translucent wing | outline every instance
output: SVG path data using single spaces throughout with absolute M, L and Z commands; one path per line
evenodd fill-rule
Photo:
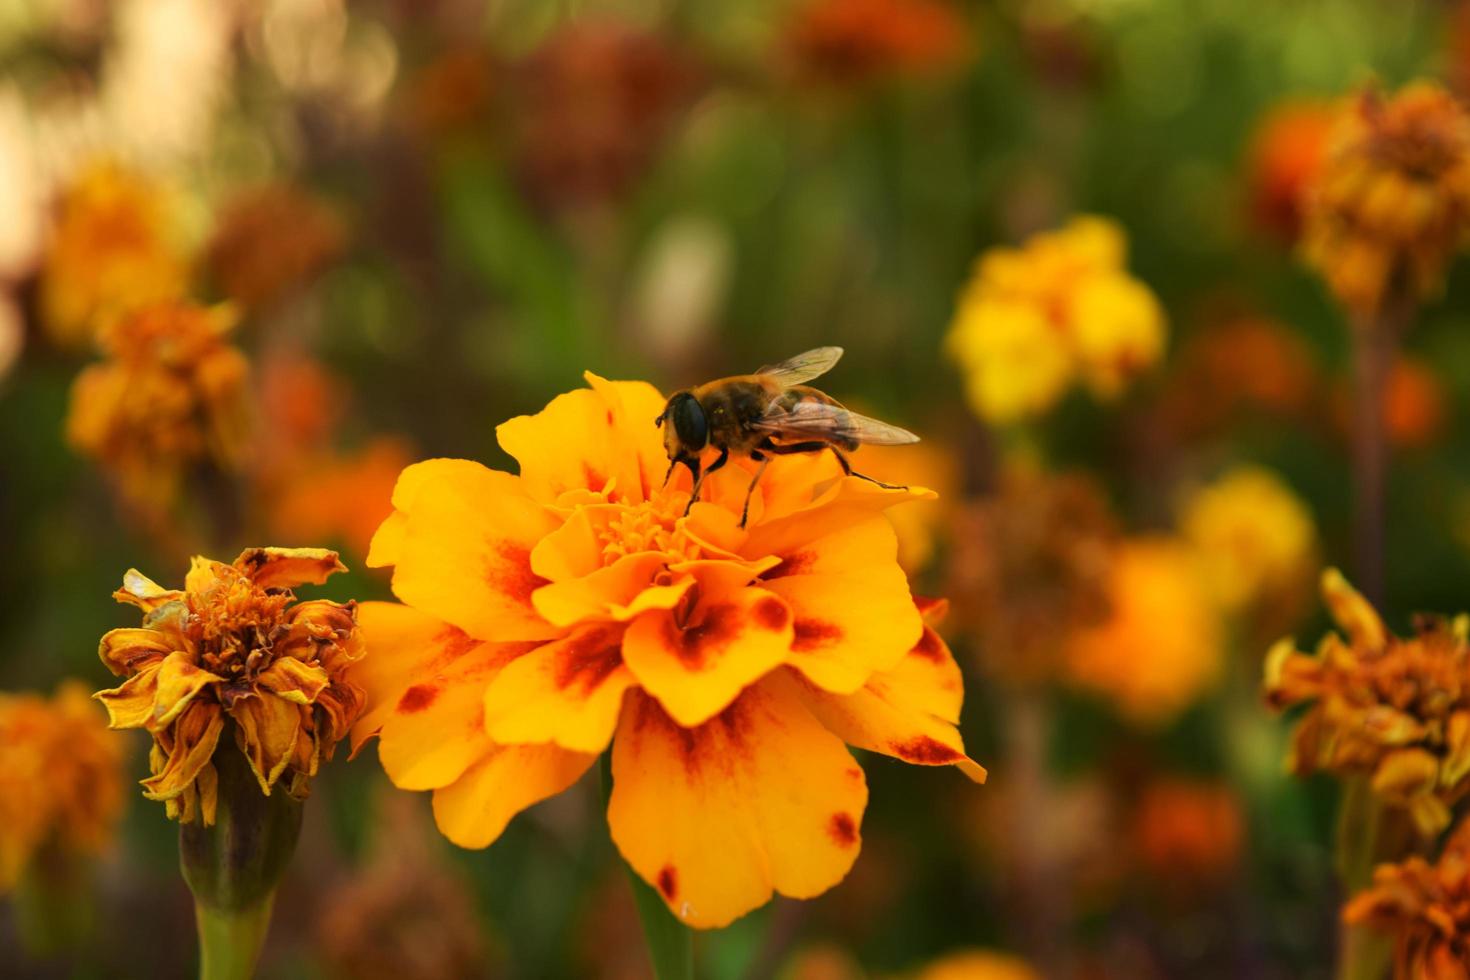
M 852 441 L 872 445 L 899 445 L 919 442 L 918 436 L 902 428 L 854 413 L 836 404 L 804 400 L 788 408 L 772 405 L 761 419 L 750 423 L 751 428 L 794 440 L 815 439 L 826 441 Z
M 771 377 L 784 388 L 807 383 L 829 371 L 843 355 L 843 348 L 835 346 L 828 346 L 814 349 L 775 364 L 763 367 L 756 373 Z

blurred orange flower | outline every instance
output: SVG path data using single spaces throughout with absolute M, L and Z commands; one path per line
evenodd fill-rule
M 270 306 L 292 289 L 308 283 L 343 250 L 346 234 L 343 222 L 332 209 L 295 185 L 277 182 L 241 191 L 219 208 L 212 238 L 206 248 L 207 265 L 226 295 L 251 309 Z
M 189 262 L 181 241 L 179 220 L 165 191 L 146 177 L 112 162 L 101 162 L 83 170 L 61 196 L 56 220 L 43 261 L 40 301 L 43 322 L 51 338 L 64 348 L 81 348 L 90 343 L 98 331 L 118 317 L 145 306 L 181 296 L 189 278 Z
M 1382 395 L 1383 421 L 1388 442 L 1398 449 L 1423 449 L 1433 445 L 1443 434 L 1449 413 L 1448 400 L 1440 375 L 1428 361 L 1412 355 L 1400 353 L 1389 370 Z M 1350 437 L 1353 415 L 1353 398 L 1350 384 L 1345 379 L 1337 388 L 1332 406 L 1333 419 L 1340 434 L 1345 438 Z
M 146 798 L 165 801 L 170 818 L 214 824 L 218 784 L 213 759 L 220 739 L 231 735 L 267 796 L 279 783 L 292 798 L 304 800 L 321 761 L 329 758 L 363 708 L 363 693 L 345 677 L 345 668 L 363 655 L 355 605 L 319 600 L 296 602 L 292 587 L 305 583 L 319 584 L 343 568 L 335 552 L 318 549 L 247 548 L 231 565 L 195 556 L 182 591 L 164 589 L 132 569 L 114 598 L 144 610 L 143 627 L 112 630 L 102 638 L 98 656 L 115 675 L 127 677 L 123 685 L 94 695 L 107 707 L 113 728 L 145 728 L 153 737 L 149 778 L 143 781 Z
M 940 0 L 814 0 L 798 10 L 786 29 L 785 45 L 799 72 L 808 79 L 832 85 L 859 87 L 894 77 L 938 75 L 964 62 L 973 47 L 969 26 L 950 5 Z
M 1072 682 L 1108 698 L 1130 721 L 1147 726 L 1163 726 L 1198 699 L 1218 679 L 1222 658 L 1222 628 L 1193 552 L 1179 540 L 1162 537 L 1140 537 L 1123 542 L 1115 558 L 1108 587 L 1111 613 L 1103 623 L 1077 631 L 1067 648 L 1065 669 Z
M 438 135 L 470 130 L 483 124 L 490 111 L 491 100 L 496 84 L 496 67 L 488 49 L 480 45 L 469 44 L 450 48 L 437 56 L 418 73 L 410 94 L 410 122 Z
M 1324 599 L 1348 641 L 1331 632 L 1322 639 L 1314 656 L 1296 651 L 1291 640 L 1280 640 L 1267 657 L 1264 688 L 1265 701 L 1277 710 L 1304 703 L 1311 706 L 1296 724 L 1289 759 L 1292 771 L 1301 776 L 1324 769 L 1341 777 L 1366 776 L 1377 799 L 1390 806 L 1405 809 L 1422 836 L 1435 836 L 1450 823 L 1452 806 L 1470 790 L 1470 648 L 1466 636 L 1470 621 L 1463 615 L 1450 622 L 1437 617 L 1419 617 L 1414 638 L 1402 639 L 1391 635 L 1375 610 L 1335 569 L 1328 569 L 1321 580 Z
M 665 483 L 668 461 L 653 420 L 664 409 L 665 396 L 642 382 L 610 382 L 589 374 L 590 387 L 561 395 L 537 415 L 514 418 L 497 429 L 501 446 L 521 463 L 518 477 L 465 460 L 428 460 L 405 469 L 393 493 L 394 511 L 373 539 L 369 565 L 393 565 L 392 591 L 405 604 L 367 603 L 361 609 L 370 655 L 353 674 L 369 692 L 370 706 L 353 733 L 355 746 L 377 733 L 383 768 L 400 788 L 432 791 L 440 831 L 463 847 L 486 847 L 517 812 L 570 786 L 611 742 L 612 794 L 607 817 L 618 849 L 682 922 L 701 928 L 724 925 L 778 893 L 809 898 L 839 882 L 857 857 L 867 784 L 842 742 L 924 765 L 954 764 L 979 781 L 985 772 L 965 755 L 956 726 L 963 691 L 958 667 L 939 636 L 924 625 L 897 561 L 895 535 L 882 510 L 924 493 L 886 490 L 841 475 L 830 457 L 787 456 L 772 461 L 752 501 L 748 528 L 737 526 L 752 470 L 732 465 L 706 479 L 702 500 L 685 515 L 691 488 L 686 470 Z
M 356 452 L 302 456 L 274 490 L 268 490 L 266 522 L 274 539 L 289 542 L 320 541 L 342 541 L 356 555 L 366 555 L 374 533 L 392 510 L 389 500 L 399 474 L 412 461 L 412 447 L 403 439 L 387 436 L 373 439 Z
M 1040 980 L 1040 974 L 1019 957 L 985 950 L 974 949 L 953 952 L 939 958 L 916 973 L 915 980 Z
M 1160 778 L 1145 787 L 1136 804 L 1132 824 L 1132 838 L 1137 857 L 1151 876 L 1160 880 L 1196 884 L 1215 880 L 1237 868 L 1245 834 L 1244 818 L 1239 799 L 1232 788 L 1222 783 L 1176 778 Z
M 1393 980 L 1462 980 L 1470 975 L 1470 880 L 1470 821 L 1463 821 L 1446 842 L 1436 864 L 1414 855 L 1398 864 L 1384 864 L 1375 869 L 1371 886 L 1351 899 L 1342 911 L 1346 923 L 1366 925 L 1393 938 L 1395 944 Z
M 1303 246 L 1306 259 L 1323 276 L 1340 303 L 1359 318 L 1374 318 L 1382 311 L 1390 290 L 1399 290 L 1406 299 L 1426 299 L 1439 293 L 1446 265 L 1463 244 L 1470 225 L 1470 116 L 1453 96 L 1434 84 L 1420 81 L 1387 98 L 1374 89 L 1365 90 L 1346 107 L 1333 134 L 1327 158 L 1308 192 Z
M 102 715 L 91 703 L 85 687 L 77 680 L 60 684 L 53 699 L 33 694 L 0 693 L 0 895 L 14 888 L 40 852 L 52 846 L 65 853 L 93 855 L 109 846 L 124 804 L 122 768 L 123 746 L 108 731 Z
M 1252 140 L 1247 163 L 1247 183 L 1253 221 L 1257 227 L 1286 244 L 1295 244 L 1302 226 L 1303 192 L 1315 178 L 1322 164 L 1336 117 L 1336 109 L 1332 104 L 1308 100 L 1292 100 L 1273 107 L 1259 123 Z

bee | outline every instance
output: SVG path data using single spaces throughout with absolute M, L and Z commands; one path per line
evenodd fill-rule
M 750 374 L 720 379 L 672 394 L 654 425 L 663 428 L 664 445 L 670 461 L 665 484 L 679 463 L 690 469 L 694 482 L 687 512 L 699 498 L 704 478 L 724 467 L 733 453 L 759 463 L 746 495 L 739 527 L 745 527 L 751 496 L 772 456 L 832 451 L 847 476 L 855 476 L 888 489 L 907 489 L 882 482 L 854 471 L 846 455 L 861 445 L 896 445 L 916 443 L 920 437 L 904 429 L 851 412 L 828 395 L 806 384 L 829 371 L 844 353 L 841 347 L 829 346 L 815 349 Z M 708 468 L 702 469 L 702 455 L 708 447 L 720 452 Z

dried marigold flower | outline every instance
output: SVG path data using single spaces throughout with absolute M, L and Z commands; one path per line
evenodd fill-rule
M 1455 97 L 1436 85 L 1422 82 L 1408 86 L 1389 99 L 1372 88 L 1356 97 L 1343 113 L 1318 176 L 1308 191 L 1303 247 L 1306 260 L 1320 272 L 1342 305 L 1363 319 L 1376 317 L 1384 308 L 1390 290 L 1400 290 L 1407 299 L 1425 299 L 1438 293 L 1448 261 L 1462 246 L 1470 226 L 1470 117 Z
M 84 348 L 100 330 L 117 317 L 145 306 L 181 296 L 190 275 L 175 216 L 165 191 L 142 175 L 112 162 L 101 162 L 83 170 L 62 194 L 57 218 L 43 262 L 40 299 L 43 323 L 54 342 L 69 348 Z
M 1019 683 L 1046 681 L 1057 676 L 1065 644 L 1077 630 L 1103 622 L 1110 610 L 1109 579 L 1120 534 L 1100 486 L 1082 473 L 1048 474 L 1015 467 L 1004 473 L 996 493 L 966 506 L 955 518 L 946 590 L 953 599 L 957 625 L 975 638 L 976 653 L 989 673 Z
M 799 9 L 785 31 L 785 46 L 799 73 L 809 80 L 835 86 L 862 87 L 890 78 L 906 76 L 927 76 L 942 73 L 965 61 L 972 44 L 968 26 L 953 8 L 938 0 L 816 0 Z
M 1394 980 L 1466 980 L 1470 975 L 1470 821 L 1463 821 L 1446 842 L 1436 863 L 1432 864 L 1417 855 L 1398 863 L 1376 867 L 1371 886 L 1351 899 L 1343 909 L 1343 920 L 1350 925 L 1365 925 L 1394 938 Z
M 1301 704 L 1309 705 L 1294 731 L 1288 764 L 1298 776 L 1324 770 L 1342 777 L 1366 777 L 1375 796 L 1386 805 L 1406 810 L 1421 836 L 1434 836 L 1450 824 L 1452 806 L 1470 790 L 1470 646 L 1466 637 L 1470 622 L 1463 615 L 1450 622 L 1438 617 L 1418 617 L 1415 636 L 1405 639 L 1391 635 L 1373 607 L 1333 568 L 1321 579 L 1324 599 L 1347 639 L 1327 633 L 1313 656 L 1296 651 L 1291 640 L 1281 640 L 1268 654 L 1263 692 L 1268 705 L 1279 709 Z
M 1126 271 L 1126 239 L 1120 226 L 1101 218 L 1081 215 L 1061 230 L 1035 235 L 1019 248 L 995 248 L 982 255 L 961 297 L 944 345 L 965 376 L 967 396 L 974 411 L 984 420 L 998 424 L 1016 423 L 1047 411 L 1077 382 L 1085 383 L 1098 398 L 1115 398 L 1132 378 L 1157 362 L 1163 351 L 1167 321 L 1154 294 Z
M 959 669 L 938 634 L 924 624 L 900 565 L 886 507 L 928 495 L 844 479 L 830 454 L 772 459 L 751 500 L 749 524 L 738 526 L 755 463 L 730 465 L 709 475 L 692 510 L 687 470 L 671 474 L 655 420 L 667 399 L 645 382 L 609 382 L 589 374 L 590 387 L 558 396 L 539 414 L 509 420 L 497 429 L 501 446 L 521 464 L 518 476 L 457 459 L 428 460 L 405 469 L 393 493 L 394 512 L 377 532 L 367 562 L 393 566 L 392 589 L 402 604 L 364 603 L 363 630 L 371 653 L 354 671 L 372 704 L 354 731 L 355 746 L 376 733 L 386 774 L 400 788 L 433 791 L 437 825 L 450 840 L 471 848 L 491 844 L 517 812 L 572 785 L 610 744 L 613 785 L 607 814 L 613 839 L 627 861 L 684 923 L 701 928 L 722 926 L 779 893 L 811 898 L 842 880 L 858 854 L 867 783 L 844 742 L 920 765 L 953 765 L 980 781 L 985 771 L 967 757 L 956 725 L 963 693 Z
M 154 737 L 144 797 L 166 802 L 168 815 L 187 823 L 214 824 L 217 800 L 216 751 L 241 751 L 265 796 L 280 787 L 294 799 L 304 799 L 322 760 L 327 759 L 363 709 L 363 691 L 345 677 L 345 669 L 365 653 L 358 630 L 356 604 L 316 600 L 297 602 L 291 588 L 304 583 L 320 584 L 343 567 L 336 553 L 320 549 L 250 548 L 231 564 L 195 557 L 182 590 L 166 590 L 132 569 L 114 598 L 144 610 L 143 627 L 116 629 L 103 636 L 98 655 L 114 674 L 128 678 L 121 686 L 94 695 L 107 707 L 113 728 L 144 728 Z
M 32 694 L 0 693 L 0 895 L 14 888 L 43 848 L 53 847 L 65 854 L 94 855 L 109 845 L 124 804 L 122 766 L 123 747 L 110 735 L 101 712 L 91 703 L 85 688 L 79 681 L 63 682 L 52 699 Z
M 229 297 L 254 310 L 271 305 L 293 289 L 310 282 L 343 250 L 346 234 L 343 222 L 332 209 L 300 188 L 288 183 L 274 183 L 243 191 L 220 207 L 214 232 L 206 250 L 206 260 L 214 278 Z
M 1211 600 L 1193 551 L 1176 539 L 1154 536 L 1131 539 L 1121 544 L 1110 572 L 1108 591 L 1111 612 L 1102 623 L 1079 630 L 1067 644 L 1064 669 L 1070 682 L 1110 700 L 1122 714 L 1137 724 L 1153 727 L 1169 723 L 1217 681 L 1222 663 L 1222 630 L 1218 612 Z
M 102 337 L 106 360 L 82 370 L 73 385 L 66 427 L 68 441 L 77 451 L 95 460 L 115 481 L 128 501 L 149 510 L 163 508 L 174 498 L 187 471 L 205 460 L 227 469 L 237 467 L 245 451 L 249 428 L 248 365 L 243 355 L 225 339 L 236 320 L 228 306 L 205 307 L 185 302 L 171 302 L 130 313 L 104 330 Z

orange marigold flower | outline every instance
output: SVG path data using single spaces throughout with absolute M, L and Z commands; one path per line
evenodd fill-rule
M 116 481 L 127 500 L 146 509 L 160 509 L 173 499 L 186 472 L 206 459 L 224 468 L 236 468 L 244 452 L 249 427 L 248 364 L 242 354 L 225 340 L 236 319 L 228 307 L 204 307 L 185 302 L 172 302 L 134 312 L 105 329 L 102 338 L 107 360 L 82 370 L 73 385 L 67 423 L 67 439 L 76 450 L 94 459 Z
M 228 732 L 267 796 L 279 785 L 294 799 L 304 799 L 323 758 L 328 760 L 363 708 L 363 691 L 345 677 L 345 668 L 363 655 L 355 605 L 321 600 L 297 602 L 291 588 L 304 583 L 320 584 L 333 573 L 345 570 L 335 552 L 319 549 L 250 548 L 229 564 L 195 556 L 183 590 L 166 590 L 132 569 L 114 597 L 144 610 L 143 627 L 116 629 L 103 636 L 98 655 L 114 674 L 128 678 L 121 686 L 94 695 L 107 707 L 113 728 L 144 728 L 154 737 L 144 797 L 165 801 L 169 817 L 210 826 L 215 820 L 217 779 L 212 757 Z
M 607 816 L 617 848 L 682 921 L 697 927 L 722 926 L 778 893 L 811 898 L 841 880 L 857 857 L 866 781 L 843 742 L 923 765 L 955 765 L 979 781 L 985 772 L 965 755 L 957 725 L 962 695 L 960 672 L 944 642 L 923 621 L 899 564 L 886 506 L 925 495 L 844 479 L 831 457 L 787 456 L 772 460 L 752 500 L 748 527 L 738 522 L 754 466 L 728 466 L 707 478 L 701 500 L 685 515 L 692 488 L 684 468 L 665 483 L 668 461 L 655 425 L 666 398 L 645 382 L 610 382 L 589 374 L 590 387 L 558 396 L 542 412 L 500 425 L 499 444 L 521 464 L 518 476 L 454 458 L 424 461 L 404 470 L 393 493 L 394 511 L 373 539 L 369 565 L 393 565 L 392 589 L 403 604 L 367 603 L 361 609 L 369 655 L 353 673 L 369 692 L 370 706 L 353 732 L 355 745 L 378 733 L 381 763 L 396 786 L 432 791 L 440 831 L 460 846 L 483 847 L 495 840 L 515 813 L 572 785 L 610 743 L 613 787 Z
M 1193 703 L 1218 679 L 1222 656 L 1222 632 L 1218 612 L 1211 599 L 1192 551 L 1179 541 L 1162 537 L 1143 537 L 1122 543 L 1112 568 L 1109 585 L 1110 615 L 1102 624 L 1080 630 L 1067 645 L 1065 670 L 1074 683 L 1103 695 L 1133 722 L 1149 726 L 1165 725 Z
M 978 949 L 969 949 L 950 953 L 932 962 L 915 974 L 915 980 L 1040 980 L 1040 974 L 1025 961 L 1013 955 Z
M 1288 101 L 1272 108 L 1260 123 L 1252 140 L 1247 167 L 1247 181 L 1253 221 L 1257 227 L 1286 244 L 1295 244 L 1301 229 L 1304 191 L 1316 177 L 1325 154 L 1336 115 L 1334 106 L 1317 101 Z
M 1239 797 L 1229 785 L 1198 780 L 1165 778 L 1153 781 L 1142 791 L 1133 814 L 1132 837 L 1137 857 L 1152 876 L 1161 880 L 1200 883 L 1217 879 L 1237 866 L 1245 835 L 1244 818 Z
M 1390 290 L 1402 290 L 1408 297 L 1422 299 L 1438 293 L 1448 261 L 1461 247 L 1470 228 L 1470 116 L 1453 96 L 1436 85 L 1422 82 L 1408 86 L 1389 99 L 1371 88 L 1357 97 L 1342 114 L 1318 177 L 1308 191 L 1303 243 L 1306 260 L 1321 273 L 1340 302 L 1359 317 L 1377 317 Z
M 108 161 L 83 170 L 61 197 L 58 215 L 43 262 L 40 299 L 43 322 L 54 341 L 68 348 L 85 347 L 99 330 L 118 316 L 147 305 L 181 296 L 190 274 L 177 227 L 179 223 L 163 190 L 142 175 Z
M 952 7 L 939 0 L 814 0 L 798 12 L 786 32 L 785 44 L 801 73 L 813 80 L 839 86 L 860 87 L 895 76 L 921 76 L 941 73 L 963 62 L 971 47 L 968 26 Z
M 1443 379 L 1425 359 L 1401 353 L 1395 359 L 1388 373 L 1382 392 L 1383 423 L 1389 444 L 1397 448 L 1410 450 L 1428 448 L 1443 434 L 1449 410 Z M 1353 395 L 1350 383 L 1344 378 L 1335 391 L 1332 406 L 1332 418 L 1340 435 L 1345 439 L 1351 437 L 1353 420 Z
M 374 533 L 392 509 L 388 501 L 399 473 L 411 462 L 413 454 L 410 445 L 398 437 L 377 437 L 355 452 L 341 454 L 330 452 L 308 455 L 295 460 L 265 494 L 266 521 L 274 538 L 289 543 L 297 541 L 343 542 L 353 554 L 366 555 Z
M 1365 776 L 1380 802 L 1406 810 L 1422 836 L 1434 836 L 1450 824 L 1450 808 L 1470 790 L 1470 646 L 1466 637 L 1470 621 L 1462 615 L 1450 623 L 1439 617 L 1419 617 L 1413 638 L 1404 639 L 1391 635 L 1373 607 L 1333 568 L 1321 579 L 1324 599 L 1347 639 L 1330 632 L 1322 639 L 1314 656 L 1297 651 L 1290 639 L 1280 641 L 1267 656 L 1264 691 L 1267 703 L 1277 709 L 1305 703 L 1310 706 L 1295 728 L 1288 764 L 1298 776 L 1324 769 L 1340 776 Z
M 109 734 L 101 713 L 90 702 L 85 686 L 72 680 L 61 685 L 52 699 L 32 694 L 0 693 L 0 895 L 14 888 L 40 850 L 53 846 L 67 853 L 96 854 L 107 848 L 124 804 L 122 773 L 122 746 Z
M 1382 865 L 1375 869 L 1371 886 L 1351 899 L 1343 909 L 1344 922 L 1365 925 L 1394 938 L 1394 980 L 1464 980 L 1470 976 L 1470 820 L 1464 820 L 1446 842 L 1436 864 L 1414 855 L 1401 863 Z
M 300 188 L 288 183 L 274 183 L 242 191 L 220 208 L 214 232 L 205 252 L 211 273 L 228 296 L 253 309 L 269 306 L 293 289 L 311 281 L 343 250 L 346 233 L 343 223 L 333 210 Z

